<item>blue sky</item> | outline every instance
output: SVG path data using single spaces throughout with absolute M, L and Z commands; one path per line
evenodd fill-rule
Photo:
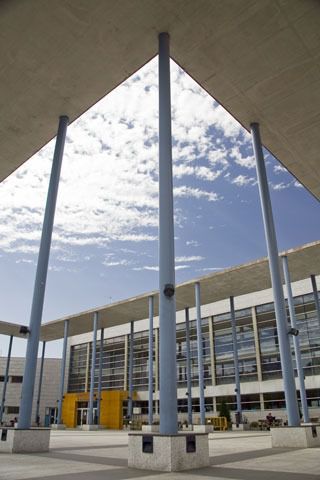
M 158 285 L 158 128 L 157 57 L 71 125 L 68 131 L 57 205 L 43 320 L 49 320 L 155 289 Z M 176 281 L 179 282 L 264 256 L 266 252 L 256 176 L 250 136 L 229 114 L 176 65 L 171 62 L 175 217 Z M 28 324 L 41 229 L 54 143 L 51 142 L 0 185 L 0 266 L 3 280 L 0 292 L 1 320 Z M 269 153 L 265 152 L 279 246 L 282 250 L 320 239 L 319 204 Z M 48 354 L 53 356 L 60 353 L 60 342 L 48 346 Z M 24 354 L 24 341 L 15 341 L 14 354 Z M 6 355 L 7 340 L 3 336 L 0 340 L 0 354 Z

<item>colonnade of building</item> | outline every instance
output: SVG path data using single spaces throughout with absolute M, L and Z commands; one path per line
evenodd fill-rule
M 284 411 L 283 386 L 278 386 L 282 377 L 275 321 L 274 304 L 268 303 L 235 310 L 233 316 L 230 312 L 201 318 L 201 335 L 197 336 L 197 320 L 189 321 L 189 310 L 180 313 L 176 331 L 176 348 L 177 382 L 176 386 L 178 393 L 177 410 L 181 413 L 188 413 L 188 422 L 206 422 L 200 415 L 209 416 L 217 413 L 217 406 L 222 398 L 235 396 L 234 405 L 230 408 L 240 413 L 244 410 L 251 410 L 248 398 L 252 394 L 255 398 L 253 408 L 259 416 L 264 409 L 263 382 L 267 387 L 266 397 L 270 396 L 268 381 L 276 381 L 278 392 L 281 396 L 281 416 L 286 419 Z M 96 358 L 90 335 L 86 335 L 87 343 L 82 339 L 79 345 L 75 336 L 70 349 L 68 393 L 90 391 L 90 384 L 93 392 L 104 390 L 126 390 L 130 391 L 127 412 L 128 417 L 132 418 L 133 409 L 132 398 L 135 391 L 135 406 L 143 406 L 144 420 L 149 413 L 148 422 L 153 412 L 158 412 L 159 389 L 159 336 L 158 327 L 153 330 L 153 343 L 148 342 L 151 330 L 141 330 L 140 326 L 135 334 L 132 321 L 131 332 L 102 340 L 103 346 L 101 351 L 101 339 L 97 341 Z M 310 279 L 302 280 L 304 291 L 309 293 L 294 298 L 295 328 L 299 329 L 304 367 L 302 374 L 308 381 L 309 389 L 316 384 L 316 379 L 320 379 L 320 351 L 316 346 L 320 344 L 320 333 L 319 314 L 316 305 L 317 292 L 312 292 Z M 304 421 L 309 421 L 306 391 L 301 389 L 301 382 L 294 385 L 299 392 L 299 402 Z M 294 358 L 294 369 L 299 373 L 300 363 L 292 344 L 291 353 Z M 202 382 L 199 382 L 199 342 L 202 361 Z M 93 383 L 90 381 L 93 364 L 96 372 Z M 203 408 L 200 395 L 201 384 L 204 391 Z M 258 292 L 254 294 L 258 303 L 261 298 Z M 245 384 L 245 395 L 241 387 Z M 290 306 L 287 301 L 288 317 Z M 272 404 L 271 397 L 266 405 Z M 99 373 L 102 364 L 102 377 Z
M 159 384 L 160 394 L 160 433 L 166 435 L 177 434 L 177 386 L 176 355 L 176 325 L 174 237 L 172 171 L 171 99 L 170 94 L 170 41 L 168 33 L 160 33 L 159 38 L 159 310 L 160 324 L 159 331 L 160 341 L 159 346 L 160 380 Z M 20 412 L 18 427 L 27 430 L 31 424 L 32 406 L 40 330 L 54 216 L 66 132 L 69 120 L 67 116 L 60 116 L 59 127 L 53 161 L 38 260 L 28 335 L 25 372 L 23 380 Z M 281 278 L 277 244 L 264 159 L 258 123 L 253 120 L 250 126 L 257 172 L 258 182 L 268 254 L 273 293 L 285 398 L 289 426 L 299 425 L 300 421 L 290 344 L 290 337 L 293 332 L 288 330 L 286 310 Z M 200 285 L 196 281 L 195 286 L 198 353 L 198 373 L 201 424 L 205 419 L 203 364 L 201 341 L 201 298 Z M 58 409 L 58 423 L 61 419 L 64 382 L 66 339 L 68 335 L 68 325 L 66 321 L 61 380 L 61 392 Z M 132 408 L 132 374 L 133 364 L 131 360 L 129 367 L 129 412 Z M 89 415 L 92 419 L 94 372 L 91 372 L 90 405 Z M 235 354 L 235 367 L 239 414 L 241 414 L 239 400 L 240 391 L 237 370 L 237 359 Z M 152 406 L 150 402 L 153 388 L 149 384 L 149 421 L 152 422 Z M 97 334 L 97 316 L 95 316 L 93 331 Z M 231 317 L 234 317 L 232 302 L 230 298 Z M 188 382 L 192 381 L 188 375 Z

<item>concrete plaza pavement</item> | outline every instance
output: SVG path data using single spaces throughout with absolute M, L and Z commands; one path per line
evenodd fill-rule
M 138 479 L 153 480 L 160 476 L 164 480 L 168 479 L 187 480 L 204 480 L 205 476 L 215 480 L 320 480 L 320 448 L 308 449 L 272 449 L 270 436 L 269 432 L 235 432 L 215 433 L 210 435 L 210 467 L 177 473 L 166 473 L 128 469 L 127 464 L 127 454 L 128 436 L 127 432 L 112 431 L 84 432 L 76 430 L 51 432 L 50 452 L 43 454 L 0 454 L 0 480 L 112 480 Z

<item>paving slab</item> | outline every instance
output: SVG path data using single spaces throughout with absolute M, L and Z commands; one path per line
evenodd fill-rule
M 202 480 L 206 477 L 215 480 L 320 480 L 320 448 L 307 449 L 271 448 L 271 438 L 269 432 L 227 432 L 210 434 L 209 448 L 210 460 L 210 467 L 176 473 L 165 473 L 131 469 L 127 467 L 128 443 L 128 432 L 110 431 L 85 432 L 74 430 L 51 432 L 50 449 L 49 453 L 31 454 L 0 454 L 0 480 L 128 480 L 132 479 L 153 480 L 185 480 Z

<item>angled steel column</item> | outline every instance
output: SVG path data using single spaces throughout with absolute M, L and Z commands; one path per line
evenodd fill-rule
M 38 259 L 31 312 L 25 365 L 22 388 L 20 406 L 20 412 L 18 426 L 22 429 L 26 429 L 30 428 L 31 422 L 33 397 L 35 380 L 40 330 L 44 300 L 52 233 L 55 210 L 64 146 L 68 122 L 69 120 L 67 116 L 60 116 L 59 125 L 54 154 L 44 219 Z
M 215 354 L 214 333 L 214 317 L 212 316 L 208 318 L 209 324 L 208 322 L 209 329 L 209 333 L 210 353 L 211 375 L 212 382 L 212 386 L 216 386 L 216 375 L 215 358 Z
M 98 387 L 97 412 L 97 420 L 98 426 L 101 422 L 100 423 L 101 412 L 101 402 L 102 382 L 102 377 L 103 357 L 104 337 L 104 328 L 101 328 L 100 341 L 100 345 L 99 366 Z
M 58 408 L 56 422 L 58 425 L 62 423 L 62 406 L 63 402 L 64 386 L 65 374 L 66 364 L 67 342 L 68 340 L 69 322 L 68 320 L 65 320 L 64 325 L 64 334 L 63 347 L 62 358 L 60 376 L 60 384 L 59 393 Z
M 240 378 L 239 370 L 238 353 L 237 340 L 236 325 L 236 321 L 234 303 L 234 299 L 231 295 L 229 299 L 230 301 L 230 306 L 231 326 L 232 332 L 233 354 L 234 358 L 235 380 L 235 388 L 237 404 L 237 408 L 238 418 L 236 418 L 236 424 L 242 423 L 242 410 L 241 401 Z
M 85 382 L 85 392 L 87 392 L 89 391 L 88 387 L 89 383 L 89 378 L 90 370 L 89 365 L 90 367 L 90 342 L 88 342 L 87 345 L 86 361 L 86 365 Z
M 260 348 L 259 337 L 257 321 L 256 308 L 253 306 L 251 309 L 252 322 L 253 328 L 254 337 L 255 349 L 256 362 L 257 368 L 257 373 L 258 381 L 262 382 L 263 380 L 262 372 L 261 357 L 261 352 Z
M 0 424 L 1 424 L 3 417 L 4 410 L 5 406 L 6 392 L 8 380 L 9 371 L 11 356 L 12 346 L 13 340 L 13 336 L 11 335 L 10 337 L 8 351 L 6 366 L 6 368 L 3 387 L 1 404 L 0 409 Z
M 42 351 L 40 369 L 39 378 L 38 391 L 36 409 L 35 420 L 36 424 L 40 424 L 40 414 L 39 416 L 40 410 L 40 404 L 41 394 L 43 375 L 44 360 L 46 343 L 44 340 L 42 346 Z
M 176 316 L 175 293 L 175 266 L 174 243 L 173 194 L 172 167 L 171 105 L 170 90 L 170 74 L 169 37 L 168 33 L 160 33 L 159 38 L 159 309 L 160 331 L 160 433 L 166 435 L 176 434 L 178 425 L 177 408 L 177 383 L 176 360 Z
M 148 347 L 149 353 L 148 352 L 149 358 L 148 366 L 149 370 L 149 377 L 148 384 L 149 389 L 148 410 L 148 422 L 151 426 L 153 422 L 153 328 L 154 306 L 154 301 L 153 296 L 149 296 L 149 343 Z
M 123 390 L 126 391 L 128 390 L 128 335 L 126 334 L 124 338 L 124 373 Z
M 156 328 L 155 331 L 155 377 L 155 392 L 159 392 L 159 328 Z M 158 407 L 159 405 L 159 400 L 157 403 Z
M 91 364 L 91 368 L 90 391 L 89 397 L 88 420 L 88 425 L 94 425 L 93 405 L 94 403 L 94 386 L 95 374 L 96 352 L 97 335 L 98 321 L 98 316 L 99 318 L 98 312 L 94 312 L 93 321 L 93 334 L 92 347 Z
M 185 308 L 186 340 L 186 367 L 187 383 L 188 417 L 188 425 L 192 425 L 192 388 L 191 367 L 191 363 L 190 340 L 190 329 L 189 312 L 189 308 Z
M 318 292 L 317 286 L 316 279 L 315 275 L 310 275 L 313 291 L 315 304 L 316 310 L 319 325 L 320 327 L 320 306 Z
M 130 322 L 130 337 L 129 358 L 129 384 L 128 409 L 127 416 L 131 419 L 132 419 L 133 413 L 133 372 L 134 350 L 134 321 Z
M 302 409 L 303 417 L 304 422 L 309 422 L 310 420 L 308 409 L 303 370 L 300 347 L 299 335 L 293 335 L 293 341 L 295 353 L 296 365 L 298 375 L 299 383 L 301 405 Z M 287 292 L 288 304 L 289 308 L 290 320 L 292 329 L 298 330 L 297 329 L 296 317 L 295 313 L 291 283 L 287 256 L 283 256 L 282 261 L 285 281 Z
M 196 323 L 197 329 L 197 333 L 198 367 L 199 389 L 200 411 L 200 421 L 201 425 L 205 425 L 205 409 L 204 386 L 204 380 L 203 357 L 203 341 L 201 319 L 201 310 L 200 287 L 200 283 L 196 281 L 195 286 L 196 310 L 197 319 Z
M 286 404 L 289 426 L 298 426 L 300 423 L 294 375 L 290 345 L 288 334 L 288 325 L 280 271 L 277 242 L 276 237 L 271 204 L 267 178 L 258 123 L 251 123 L 251 130 L 255 157 L 261 205 L 263 217 L 265 234 L 268 252 L 270 273 L 274 299 L 276 322 L 279 341 L 279 346 Z

